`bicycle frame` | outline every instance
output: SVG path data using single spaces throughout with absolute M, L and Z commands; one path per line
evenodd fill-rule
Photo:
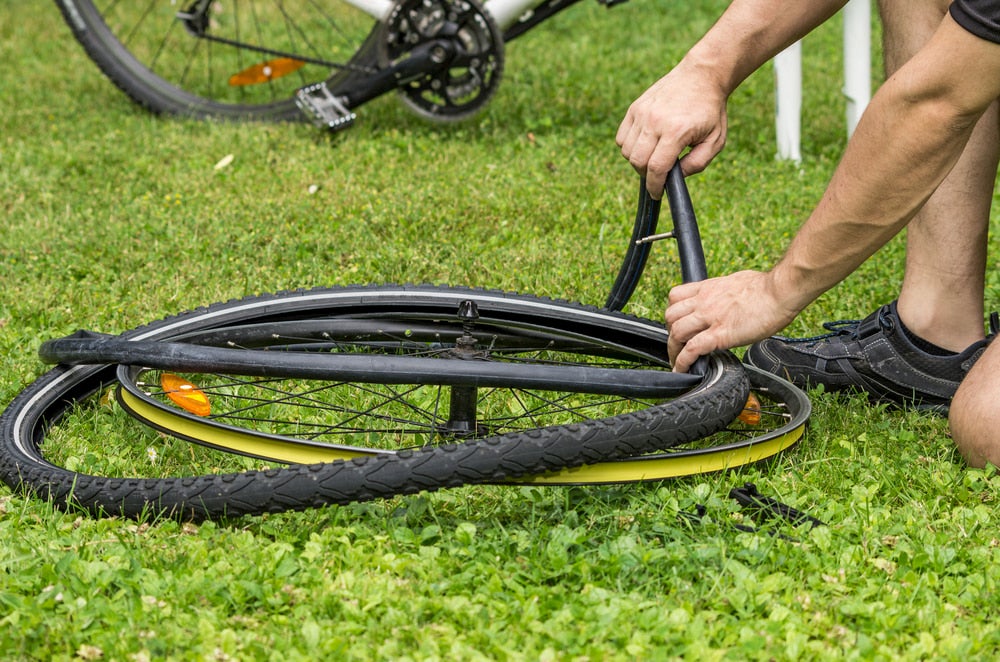
M 560 5 L 559 9 L 575 4 L 578 0 L 559 0 L 555 2 L 548 1 L 539 3 L 538 0 L 487 0 L 483 6 L 490 13 L 500 30 L 505 32 L 519 22 L 531 22 L 537 8 L 544 7 L 555 4 Z M 389 15 L 395 3 L 391 0 L 345 0 L 351 5 L 373 17 L 380 22 L 384 22 Z M 549 11 L 539 20 L 543 20 L 555 12 Z M 533 25 L 538 21 L 530 23 Z
M 275 14 L 257 15 L 251 2 L 245 11 L 214 0 L 176 0 L 136 6 L 132 3 L 99 3 L 95 0 L 55 0 L 78 42 L 112 82 L 142 107 L 154 113 L 206 119 L 285 121 L 308 119 L 324 129 L 341 130 L 353 124 L 357 107 L 388 92 L 398 91 L 403 102 L 421 117 L 434 122 L 457 122 L 473 116 L 489 101 L 502 79 L 505 45 L 580 0 L 340 0 L 340 4 L 313 0 L 289 3 L 260 0 Z M 625 0 L 596 0 L 608 8 Z

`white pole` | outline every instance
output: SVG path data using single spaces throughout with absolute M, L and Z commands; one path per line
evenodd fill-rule
M 871 9 L 870 0 L 850 0 L 843 10 L 844 32 L 844 73 L 845 79 L 844 92 L 847 102 L 846 116 L 848 136 L 852 135 L 855 128 L 871 97 Z
M 776 99 L 776 131 L 778 158 L 797 162 L 801 161 L 800 143 L 802 88 L 801 42 L 797 42 L 777 55 L 774 60 Z

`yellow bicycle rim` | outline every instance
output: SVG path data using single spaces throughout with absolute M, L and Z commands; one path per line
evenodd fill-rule
M 796 444 L 802 437 L 810 412 L 808 400 L 792 386 L 778 377 L 748 368 L 756 388 L 776 387 L 785 390 L 794 407 L 785 426 L 740 442 L 713 447 L 680 450 L 581 466 L 544 474 L 538 474 L 507 480 L 504 484 L 575 485 L 641 482 L 728 470 L 772 457 Z M 197 417 L 175 414 L 155 406 L 123 389 L 119 389 L 118 396 L 122 405 L 139 419 L 170 434 L 221 450 L 278 462 L 293 464 L 315 464 L 381 454 L 393 454 L 392 450 L 336 445 L 261 433 L 218 425 Z

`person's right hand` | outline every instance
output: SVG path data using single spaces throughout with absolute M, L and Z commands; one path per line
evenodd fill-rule
M 680 161 L 685 176 L 702 171 L 725 146 L 727 127 L 726 96 L 709 77 L 681 64 L 654 84 L 632 103 L 618 129 L 616 139 L 623 155 L 646 180 L 647 189 L 654 200 L 662 197 L 668 171 L 685 148 L 692 148 Z
M 678 285 L 669 291 L 669 305 L 665 313 L 665 322 L 669 331 L 668 352 L 675 372 L 687 372 L 697 359 L 712 352 L 750 344 L 780 331 L 792 321 L 801 310 L 790 305 L 785 294 L 780 292 L 774 281 L 774 273 L 744 270 L 726 276 Z

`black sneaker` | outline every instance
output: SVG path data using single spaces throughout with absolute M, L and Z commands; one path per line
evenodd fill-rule
M 872 403 L 887 403 L 895 406 L 931 410 L 945 415 L 958 385 L 995 335 L 1000 322 L 995 312 L 990 317 L 991 335 L 957 354 L 935 355 L 917 347 L 904 331 L 896 310 L 896 301 L 884 306 L 864 319 L 824 323 L 830 333 L 809 338 L 796 339 L 777 336 L 766 339 L 751 346 L 743 358 L 744 362 L 783 377 L 803 388 L 821 384 L 830 391 L 853 390 L 865 392 Z

